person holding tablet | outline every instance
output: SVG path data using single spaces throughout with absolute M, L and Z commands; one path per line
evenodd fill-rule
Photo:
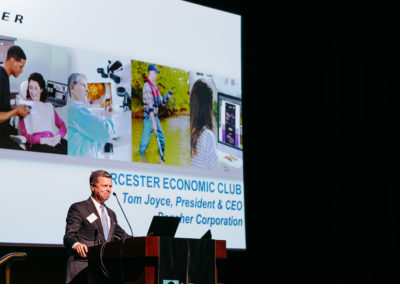
M 70 98 L 68 102 L 68 155 L 98 158 L 104 152 L 104 146 L 111 137 L 114 132 L 113 111 L 111 106 L 105 106 L 103 116 L 96 115 L 89 107 L 88 95 L 89 91 L 86 77 L 84 74 L 74 73 L 69 76 L 68 83 Z

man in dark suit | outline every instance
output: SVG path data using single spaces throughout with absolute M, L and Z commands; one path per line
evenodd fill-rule
M 117 224 L 116 214 L 110 209 L 103 204 L 110 197 L 112 186 L 111 176 L 108 172 L 101 170 L 97 170 L 91 174 L 90 179 L 91 197 L 87 200 L 72 204 L 68 212 L 66 223 L 66 230 L 64 238 L 64 245 L 70 254 L 67 265 L 66 283 L 87 283 L 87 269 L 88 263 L 86 257 L 88 251 L 88 247 L 106 242 L 110 242 L 116 239 L 123 239 L 130 236 Z

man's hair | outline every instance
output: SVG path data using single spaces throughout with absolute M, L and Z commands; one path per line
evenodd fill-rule
M 90 184 L 90 186 L 95 186 L 97 184 L 99 176 L 100 177 L 111 178 L 111 174 L 106 171 L 102 170 L 97 170 L 91 173 L 89 180 Z
M 13 58 L 17 61 L 21 61 L 21 59 L 26 60 L 26 56 L 24 52 L 20 46 L 14 45 L 8 49 L 7 54 L 6 60 Z
M 79 78 L 82 77 L 86 80 L 86 76 L 84 74 L 78 73 L 73 73 L 69 76 L 68 81 L 68 94 L 71 95 L 70 86 L 71 85 L 76 85 L 78 81 Z

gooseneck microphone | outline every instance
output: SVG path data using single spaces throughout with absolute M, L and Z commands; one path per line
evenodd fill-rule
M 121 210 L 127 222 L 131 232 L 131 236 L 133 237 L 133 231 L 129 222 L 121 205 L 118 198 L 116 193 L 114 191 L 113 194 L 115 196 L 120 208 L 121 208 Z

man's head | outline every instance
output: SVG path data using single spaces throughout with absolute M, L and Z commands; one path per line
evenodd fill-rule
M 111 194 L 112 188 L 112 183 L 111 176 L 107 171 L 101 170 L 96 170 L 91 174 L 89 179 L 91 191 L 92 191 L 92 196 L 95 200 L 101 204 L 108 200 Z
M 4 63 L 4 68 L 9 76 L 13 75 L 13 76 L 17 78 L 23 71 L 24 66 L 26 61 L 26 56 L 24 52 L 21 47 L 14 45 L 8 49 L 6 60 L 5 65 Z
M 73 73 L 69 76 L 68 81 L 68 87 L 69 93 L 72 98 L 77 101 L 81 101 L 85 103 L 87 102 L 87 100 L 89 89 L 87 84 L 86 77 L 84 74 L 77 73 Z
M 150 64 L 148 67 L 148 78 L 154 82 L 157 77 L 158 73 L 160 73 L 160 70 L 157 69 L 154 64 Z

